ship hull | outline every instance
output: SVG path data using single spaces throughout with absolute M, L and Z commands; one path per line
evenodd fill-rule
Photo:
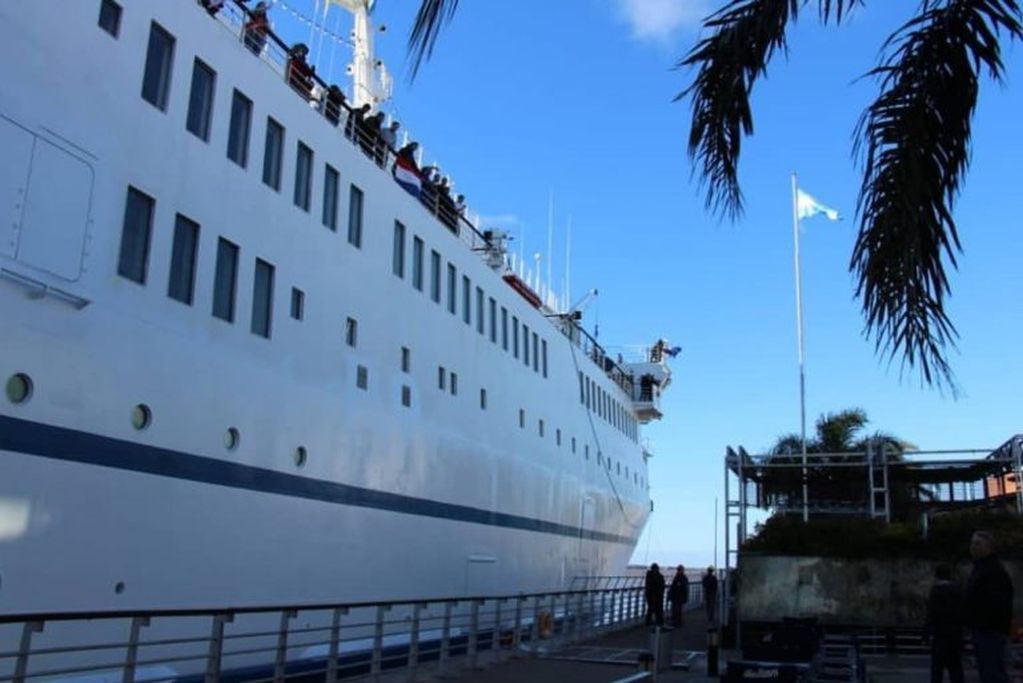
M 116 36 L 96 25 L 97 0 L 54 9 L 40 3 L 0 4 L 0 60 L 21 65 L 4 81 L 0 112 L 0 217 L 14 227 L 0 238 L 0 382 L 25 377 L 31 390 L 0 400 L 0 614 L 266 605 L 399 599 L 559 589 L 577 576 L 621 573 L 649 515 L 646 461 L 627 392 L 530 302 L 525 300 L 456 235 L 296 94 L 225 26 L 193 4 L 142 0 L 125 5 Z M 164 109 L 138 95 L 156 28 L 175 39 Z M 217 71 L 207 140 L 185 129 L 196 59 Z M 264 135 L 273 120 L 284 124 L 286 142 L 276 191 L 265 180 Z M 143 250 L 128 238 L 131 197 L 148 196 L 153 211 Z M 298 207 L 296 143 L 314 156 L 311 209 Z M 230 315 L 219 315 L 223 243 L 237 247 Z M 180 225 L 196 226 L 187 301 L 169 282 L 181 282 Z M 248 100 L 247 162 L 232 159 L 236 105 Z M 336 226 L 326 226 L 326 173 L 340 172 Z M 405 249 L 401 272 L 396 265 L 398 224 Z M 137 273 L 124 263 L 144 250 Z M 358 214 L 358 239 L 344 221 Z M 270 267 L 271 279 L 260 284 L 257 271 Z M 411 263 L 420 254 L 418 285 Z

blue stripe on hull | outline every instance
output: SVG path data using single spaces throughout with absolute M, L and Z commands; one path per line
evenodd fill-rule
M 282 495 L 342 505 L 377 509 L 406 514 L 565 536 L 634 546 L 636 539 L 537 519 L 315 479 L 99 435 L 0 415 L 0 449 L 26 454 L 232 488 Z

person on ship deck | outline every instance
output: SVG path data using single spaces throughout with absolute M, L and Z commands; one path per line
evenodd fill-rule
M 243 40 L 246 47 L 258 56 L 264 48 L 270 28 L 267 12 L 267 2 L 260 1 L 252 10 L 248 10 L 248 19 L 243 26 Z
M 360 140 L 360 145 L 364 153 L 371 157 L 379 166 L 383 167 L 386 156 L 386 152 L 381 135 L 385 115 L 382 111 L 378 111 L 366 119 L 364 127 L 365 133 L 365 137 Z
M 371 108 L 371 104 L 366 103 L 352 110 L 351 110 L 345 132 L 346 136 L 360 143 L 365 137 L 366 118 Z
M 224 3 L 224 0 L 198 0 L 199 3 L 211 17 L 215 17 L 223 7 Z
M 324 115 L 331 124 L 336 127 L 339 125 L 342 110 L 345 108 L 345 95 L 339 86 L 332 84 L 327 90 L 324 101 Z
M 385 159 L 389 150 L 397 150 L 397 134 L 401 124 L 397 121 L 392 119 L 390 125 L 381 129 L 380 138 L 384 147 L 384 153 Z
M 455 207 L 455 203 L 451 195 L 451 188 L 449 178 L 445 176 L 438 187 L 436 214 L 444 225 L 453 230 L 457 228 L 458 215 Z
M 397 156 L 412 162 L 418 169 L 415 158 L 415 154 L 419 146 L 418 142 L 409 142 L 397 151 Z
M 306 58 L 310 49 L 303 43 L 296 43 L 289 52 L 286 72 L 289 85 L 307 101 L 311 99 L 314 82 L 313 77 L 316 68 L 309 64 Z

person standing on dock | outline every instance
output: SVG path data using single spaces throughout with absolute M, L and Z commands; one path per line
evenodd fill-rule
M 671 625 L 676 628 L 680 628 L 683 624 L 683 615 L 684 605 L 688 602 L 689 588 L 689 581 L 685 573 L 684 565 L 678 565 L 676 573 L 668 590 L 668 598 L 670 605 L 671 621 Z
M 645 576 L 645 594 L 647 609 L 645 623 L 649 626 L 654 620 L 657 626 L 662 626 L 664 622 L 664 609 L 665 581 L 657 563 L 653 563 Z
M 1006 665 L 1007 645 L 1012 616 L 1013 590 L 1011 579 L 994 551 L 994 537 L 989 531 L 975 531 L 971 539 L 970 550 L 973 561 L 973 569 L 967 581 L 965 591 L 965 621 L 971 632 L 977 668 L 982 683 L 1009 683 Z
M 936 582 L 930 590 L 927 603 L 926 626 L 926 635 L 930 640 L 931 662 L 931 683 L 941 683 L 945 670 L 948 670 L 951 683 L 963 683 L 964 677 L 961 660 L 963 621 L 963 596 L 961 586 L 952 580 L 952 570 L 948 564 L 939 564 L 934 571 Z
M 709 566 L 701 580 L 701 584 L 703 589 L 703 598 L 705 606 L 708 625 L 714 624 L 717 604 L 718 582 L 713 565 Z

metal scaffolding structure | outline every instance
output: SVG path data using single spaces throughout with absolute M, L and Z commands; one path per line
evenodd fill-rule
M 1017 434 L 996 449 L 898 451 L 881 440 L 861 453 L 809 453 L 805 471 L 800 453 L 750 455 L 744 448 L 727 448 L 724 461 L 725 517 L 725 577 L 730 577 L 739 564 L 740 550 L 748 538 L 749 512 L 751 508 L 809 518 L 844 516 L 863 516 L 891 522 L 894 515 L 905 520 L 919 514 L 925 519 L 933 512 L 1003 505 L 1023 512 L 1023 434 Z M 731 580 L 724 580 L 722 603 L 727 607 L 730 603 Z M 722 620 L 729 619 L 728 609 L 722 609 Z M 804 484 L 810 493 L 806 499 L 802 494 Z

